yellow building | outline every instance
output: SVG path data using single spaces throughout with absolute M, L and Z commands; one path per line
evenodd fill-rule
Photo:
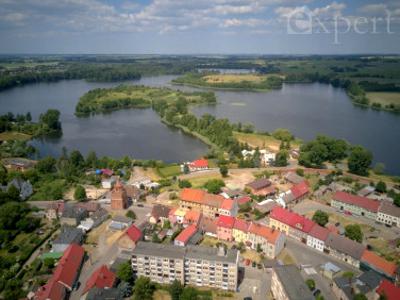
M 245 243 L 248 239 L 248 232 L 249 224 L 244 220 L 236 218 L 235 221 L 233 229 L 232 234 L 234 241 L 240 243 L 240 242 Z
M 194 189 L 186 188 L 181 191 L 180 197 L 180 208 L 187 210 L 196 210 L 202 212 L 204 216 L 213 218 L 219 216 L 219 209 L 224 201 L 224 197 L 217 195 L 206 193 L 205 191 L 198 189 Z
M 270 216 L 270 221 L 269 226 L 272 228 L 278 229 L 279 231 L 283 232 L 288 235 L 289 233 L 289 225 L 285 224 L 286 223 L 281 222 L 278 220 L 271 217 Z

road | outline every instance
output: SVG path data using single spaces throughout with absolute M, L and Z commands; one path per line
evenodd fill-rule
M 331 281 L 323 276 L 319 273 L 321 265 L 327 263 L 325 262 L 330 262 L 336 265 L 344 271 L 351 271 L 356 274 L 360 274 L 359 270 L 343 262 L 325 254 L 312 248 L 311 248 L 304 244 L 293 239 L 287 238 L 286 241 L 286 248 L 293 258 L 294 258 L 298 265 L 300 264 L 312 266 L 318 274 L 308 275 L 302 270 L 302 274 L 306 279 L 311 278 L 315 280 L 316 284 L 316 288 L 321 290 L 321 292 L 325 299 L 330 300 L 335 300 L 336 298 L 332 292 L 330 286 Z

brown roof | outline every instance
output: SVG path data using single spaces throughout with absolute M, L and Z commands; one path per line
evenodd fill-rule
M 388 201 L 382 201 L 379 210 L 379 212 L 392 216 L 399 218 L 400 218 L 400 207 L 394 205 Z
M 170 210 L 170 208 L 166 206 L 158 204 L 156 205 L 154 205 L 152 210 L 151 214 L 155 219 L 164 218 L 168 218 Z
M 216 234 L 217 230 L 217 225 L 216 220 L 210 218 L 204 217 L 203 217 L 201 221 L 200 230 L 204 231 L 205 233 L 209 232 L 210 233 Z
M 305 179 L 302 177 L 293 172 L 289 172 L 285 175 L 285 179 L 292 183 L 297 184 L 303 182 Z
M 325 242 L 326 245 L 331 248 L 337 250 L 337 251 L 348 255 L 358 260 L 360 260 L 364 252 L 365 248 L 363 245 L 347 238 L 333 233 L 329 233 L 327 240 Z
M 270 186 L 272 182 L 265 178 L 261 178 L 245 185 L 253 189 L 257 190 L 265 188 Z

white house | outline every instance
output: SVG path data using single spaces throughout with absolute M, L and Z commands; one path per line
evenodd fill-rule
M 323 252 L 325 247 L 325 242 L 327 239 L 329 234 L 329 230 L 317 224 L 315 224 L 311 229 L 307 237 L 307 245 L 319 251 Z
M 378 210 L 377 219 L 376 218 L 377 221 L 391 226 L 395 226 L 400 227 L 400 207 L 398 207 L 387 201 L 382 201 L 382 202 Z
M 236 200 L 234 199 L 226 198 L 222 201 L 221 205 L 218 210 L 219 214 L 222 215 L 236 217 L 236 216 L 238 212 L 238 205 Z
M 262 149 L 264 150 L 260 150 L 260 154 L 261 163 L 264 165 L 272 165 L 274 163 L 276 158 L 276 154 L 268 151 L 269 150 Z
M 102 188 L 107 189 L 111 189 L 114 184 L 116 181 L 116 177 L 112 176 L 113 177 L 107 178 L 102 179 L 101 184 L 102 184 Z

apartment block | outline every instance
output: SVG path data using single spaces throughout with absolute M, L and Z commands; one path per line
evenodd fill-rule
M 135 276 L 142 276 L 149 277 L 152 281 L 160 283 L 168 284 L 172 283 L 175 279 L 184 284 L 195 286 L 206 286 L 220 289 L 236 291 L 238 278 L 238 258 L 239 252 L 236 250 L 226 250 L 223 248 L 214 248 L 195 246 L 181 247 L 173 245 L 168 245 L 140 242 L 132 252 L 132 266 Z

